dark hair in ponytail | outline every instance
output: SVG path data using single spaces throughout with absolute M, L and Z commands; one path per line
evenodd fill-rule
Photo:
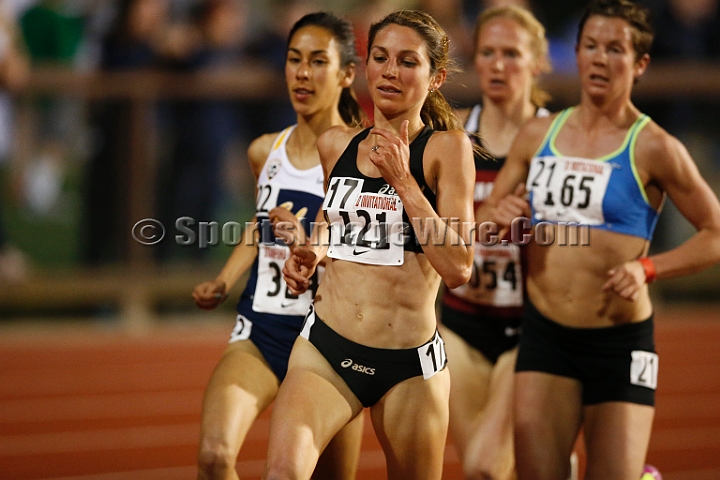
M 316 26 L 327 30 L 337 42 L 341 67 L 358 64 L 360 60 L 356 50 L 355 37 L 352 24 L 348 21 L 328 12 L 316 12 L 305 15 L 294 24 L 289 33 L 287 41 L 288 48 L 295 33 L 302 28 L 310 26 Z M 352 126 L 361 126 L 365 118 L 364 114 L 351 87 L 347 87 L 342 90 L 338 108 L 339 113 L 346 124 Z

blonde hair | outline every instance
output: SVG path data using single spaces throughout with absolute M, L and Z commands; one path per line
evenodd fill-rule
M 515 5 L 505 5 L 486 9 L 478 15 L 475 26 L 474 37 L 474 48 L 477 49 L 478 41 L 483 27 L 490 21 L 496 18 L 507 18 L 515 21 L 530 35 L 530 50 L 540 67 L 540 73 L 547 73 L 552 70 L 548 52 L 548 41 L 545 34 L 545 28 L 529 10 Z M 551 97 L 549 93 L 539 86 L 534 78 L 531 93 L 531 103 L 542 108 Z

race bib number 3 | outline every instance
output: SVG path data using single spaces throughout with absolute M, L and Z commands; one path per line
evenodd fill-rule
M 632 359 L 630 370 L 630 380 L 631 384 L 650 388 L 654 390 L 657 386 L 658 366 L 659 357 L 656 353 L 645 351 L 631 351 Z
M 611 163 L 579 158 L 561 157 L 537 157 L 532 159 L 526 187 L 531 194 L 531 201 L 536 221 L 572 222 L 590 225 L 600 225 L 605 222 L 602 206 L 613 167 Z
M 317 286 L 317 277 L 312 278 L 310 289 L 298 296 L 291 294 L 282 276 L 282 269 L 290 253 L 289 248 L 284 246 L 260 244 L 258 254 L 258 270 L 257 281 L 253 301 L 253 310 L 257 312 L 285 315 L 305 315 L 312 300 Z M 320 275 L 318 270 L 315 275 Z
M 402 265 L 404 258 L 403 250 L 404 228 L 402 217 L 403 211 L 402 202 L 398 196 L 385 193 L 362 192 L 363 180 L 350 177 L 336 177 L 331 180 L 323 205 L 330 225 L 330 243 L 327 255 L 332 258 L 377 265 Z

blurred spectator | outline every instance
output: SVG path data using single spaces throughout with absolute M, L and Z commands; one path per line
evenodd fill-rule
M 472 39 L 473 35 L 472 28 L 474 24 L 474 18 L 468 23 L 463 14 L 463 9 L 462 0 L 420 0 L 417 8 L 428 13 L 440 24 L 447 34 L 450 41 L 450 54 L 454 61 L 458 62 L 461 69 L 472 65 L 473 48 Z
M 295 22 L 305 14 L 322 9 L 316 1 L 310 0 L 275 0 L 265 3 L 268 18 L 266 22 L 260 22 L 259 27 L 248 40 L 245 50 L 248 60 L 264 64 L 277 71 L 278 76 L 284 76 L 287 47 L 287 33 Z M 252 103 L 246 103 L 248 117 L 255 119 L 249 127 L 249 138 L 255 138 L 269 131 L 280 131 L 288 125 L 293 124 L 296 119 L 296 115 L 286 95 L 278 96 L 277 100 Z M 367 38 L 367 30 L 364 37 Z
M 462 9 L 465 20 L 469 25 L 474 25 L 479 14 L 485 9 L 497 6 L 514 5 L 524 8 L 532 12 L 545 26 L 544 17 L 544 10 L 535 5 L 535 2 L 528 0 L 462 0 Z
M 29 62 L 26 55 L 13 17 L 4 4 L 0 6 L 0 165 L 11 163 L 13 154 L 13 134 L 12 129 L 13 121 L 12 94 L 23 87 L 29 77 Z M 6 232 L 2 209 L 3 203 L 9 197 L 4 190 L 0 196 L 0 283 L 8 281 L 19 281 L 25 278 L 28 270 L 27 261 L 24 254 L 11 243 Z M 10 165 L 10 189 L 14 191 L 14 173 Z
M 718 0 L 664 0 L 658 5 L 655 17 L 655 26 L 658 34 L 654 43 L 652 52 L 655 59 L 692 59 L 699 60 L 720 59 L 720 10 L 718 6 Z
M 129 235 L 126 230 L 129 221 L 127 209 L 129 198 L 127 189 L 129 148 L 132 140 L 129 131 L 131 107 L 127 100 L 107 100 L 91 105 L 90 122 L 94 130 L 94 152 L 89 158 L 85 173 L 84 186 L 84 206 L 82 226 L 82 257 L 86 264 L 94 265 L 125 260 Z M 111 72 L 162 67 L 166 54 L 187 48 L 176 41 L 181 35 L 173 34 L 168 17 L 168 0 L 119 0 L 114 21 L 102 43 L 100 65 L 102 70 Z
M 462 0 L 462 10 L 467 22 L 472 24 L 480 13 L 485 9 L 497 4 L 492 0 Z M 520 5 L 527 9 L 531 9 L 525 4 L 528 2 L 519 1 L 517 3 L 511 0 L 507 3 Z M 500 2 L 500 4 L 506 4 L 501 2 Z
M 160 175 L 160 198 L 161 218 L 166 226 L 174 225 L 178 218 L 187 216 L 198 222 L 216 221 L 223 188 L 222 176 L 223 166 L 230 144 L 238 135 L 248 137 L 239 130 L 240 111 L 234 102 L 223 99 L 175 101 L 170 108 L 171 133 L 175 139 L 167 175 Z M 242 58 L 241 53 L 246 31 L 247 6 L 244 0 L 205 0 L 193 9 L 191 17 L 191 26 L 196 29 L 199 42 L 185 57 L 176 62 L 177 71 L 189 73 L 216 70 L 224 71 L 228 75 L 239 75 L 243 72 L 237 68 Z M 162 260 L 173 259 L 183 253 L 196 257 L 203 256 L 207 249 L 178 247 L 170 238 L 160 244 L 159 252 Z
M 72 98 L 42 95 L 38 97 L 35 107 L 37 122 L 33 126 L 36 130 L 37 145 L 29 158 L 24 159 L 22 192 L 26 211 L 39 217 L 56 218 L 63 207 L 63 184 L 67 175 L 69 158 L 78 147 L 82 135 L 84 103 Z M 84 19 L 77 3 L 70 0 L 42 0 L 29 7 L 20 18 L 20 26 L 29 57 L 34 66 L 56 65 L 73 68 L 83 36 Z
M 675 61 L 703 61 L 720 60 L 720 11 L 717 0 L 663 0 L 657 7 L 655 14 L 655 26 L 657 34 L 651 53 L 652 62 Z M 715 108 L 708 108 L 707 102 L 689 102 L 683 98 L 666 102 L 659 111 L 654 113 L 659 124 L 677 136 L 699 129 L 714 138 L 717 133 L 718 122 Z
M 21 25 L 24 37 L 30 56 L 35 63 L 72 63 L 77 52 L 83 36 L 83 19 L 79 11 L 66 8 L 69 2 L 62 0 L 44 0 L 29 8 L 21 18 Z

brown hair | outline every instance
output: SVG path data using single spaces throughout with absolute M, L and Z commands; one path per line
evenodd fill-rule
M 428 14 L 422 11 L 414 10 L 396 10 L 378 22 L 372 24 L 369 31 L 368 46 L 369 53 L 378 32 L 391 24 L 395 24 L 413 29 L 417 33 L 424 39 L 430 60 L 431 76 L 443 69 L 449 72 L 457 70 L 449 56 L 449 40 L 447 35 L 440 25 Z M 427 95 L 420 114 L 424 123 L 435 130 L 462 130 L 463 126 L 455 114 L 452 108 L 439 90 L 434 90 Z
M 596 15 L 613 18 L 619 18 L 625 20 L 632 27 L 633 39 L 633 47 L 636 53 L 636 60 L 649 53 L 651 48 L 654 37 L 654 30 L 651 23 L 649 9 L 627 0 L 593 0 L 588 4 L 579 24 L 576 41 L 579 46 L 583 30 L 586 23 L 589 18 Z
M 475 26 L 474 37 L 474 48 L 477 48 L 479 38 L 483 27 L 490 21 L 496 18 L 507 18 L 513 20 L 530 35 L 530 49 L 533 55 L 540 66 L 541 73 L 547 73 L 552 70 L 548 53 L 548 41 L 545 35 L 545 28 L 529 10 L 515 5 L 508 5 L 489 8 L 478 15 Z M 550 94 L 538 85 L 537 80 L 533 80 L 531 95 L 531 102 L 538 107 L 543 107 L 551 98 Z

